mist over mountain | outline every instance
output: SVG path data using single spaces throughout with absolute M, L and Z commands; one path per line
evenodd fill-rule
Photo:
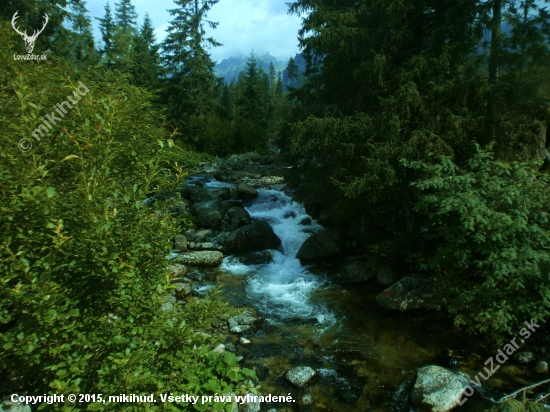
M 227 84 L 237 80 L 240 72 L 246 70 L 246 65 L 249 55 L 241 55 L 239 56 L 232 56 L 217 63 L 214 68 L 215 73 L 217 77 L 223 77 Z M 263 71 L 268 72 L 270 63 L 274 64 L 277 73 L 281 72 L 281 74 L 283 81 L 283 86 L 286 91 L 287 86 L 297 87 L 293 85 L 288 76 L 286 68 L 288 64 L 288 60 L 279 60 L 268 52 L 264 54 L 255 56 L 258 62 L 258 67 L 262 69 Z M 305 60 L 300 52 L 294 57 L 295 61 L 298 66 L 300 75 L 302 75 L 305 70 Z

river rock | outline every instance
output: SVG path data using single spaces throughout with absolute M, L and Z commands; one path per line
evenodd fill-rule
M 187 272 L 187 267 L 181 264 L 180 264 L 175 264 L 169 265 L 167 269 L 170 274 L 172 278 L 181 278 L 185 276 Z
M 436 365 L 430 365 L 418 369 L 415 383 L 410 396 L 410 401 L 417 411 L 436 412 L 445 412 L 450 410 L 459 404 L 465 387 L 469 385 L 469 378 L 464 372 L 455 372 Z
M 12 402 L 10 396 L 9 396 L 4 399 L 4 400 L 0 402 L 0 411 L 13 412 L 31 412 L 32 410 L 30 406 L 30 405 L 19 403 L 21 402 Z
M 521 363 L 529 363 L 535 360 L 535 356 L 533 352 L 525 351 L 523 352 L 519 352 L 515 354 L 515 358 Z
M 188 200 L 184 199 L 175 202 L 172 207 L 172 212 L 178 215 L 182 215 L 186 213 L 189 213 L 192 205 Z
M 200 227 L 216 229 L 222 221 L 222 216 L 218 211 L 207 208 L 196 209 L 198 210 L 196 211 L 197 222 Z
M 245 161 L 241 156 L 237 155 L 232 155 L 223 163 L 232 170 L 240 170 L 244 169 L 245 165 Z
M 376 272 L 372 271 L 371 267 L 368 263 L 360 261 L 356 261 L 358 262 L 353 262 L 346 265 L 329 275 L 329 280 L 334 283 L 339 284 L 344 284 L 363 283 L 368 281 L 376 276 Z
M 197 250 L 204 250 L 221 251 L 223 248 L 217 244 L 212 242 L 199 242 L 195 243 L 191 243 L 190 249 Z
M 202 229 L 204 230 L 199 230 L 195 232 L 194 237 L 194 241 L 197 242 L 201 242 L 210 241 L 214 234 L 212 230 L 210 229 Z
M 229 329 L 231 333 L 242 333 L 249 330 L 253 328 L 254 324 L 261 319 L 251 316 L 247 315 L 238 315 L 228 319 L 228 323 Z
M 224 344 L 219 344 L 219 345 L 215 347 L 212 351 L 213 352 L 220 353 L 224 353 L 226 349 Z
M 223 201 L 230 199 L 231 195 L 231 191 L 229 187 L 220 187 L 222 188 L 217 188 L 212 191 L 213 194 L 217 196 Z
M 230 226 L 232 230 L 234 230 L 240 227 L 245 226 L 251 223 L 250 215 L 244 208 L 240 207 L 233 207 L 228 210 L 226 219 L 230 222 Z
M 175 297 L 178 299 L 182 299 L 184 298 L 192 292 L 192 288 L 190 284 L 181 282 L 180 282 L 172 284 L 174 288 L 175 286 Z
M 390 285 L 396 281 L 396 277 L 393 271 L 390 267 L 385 267 L 381 269 L 380 269 L 377 274 L 377 280 L 379 284 L 386 285 Z
M 438 295 L 433 283 L 428 280 L 423 280 L 406 277 L 400 280 L 379 294 L 376 298 L 377 303 L 381 306 L 390 309 L 401 310 L 401 311 L 421 308 L 428 309 L 439 309 L 442 303 L 442 299 Z
M 540 361 L 535 365 L 534 370 L 537 373 L 544 374 L 548 372 L 549 368 L 548 363 L 544 361 Z
M 312 221 L 310 217 L 306 217 L 302 219 L 301 219 L 298 225 L 309 226 L 312 224 Z
M 304 262 L 308 262 L 333 256 L 339 252 L 338 246 L 333 241 L 327 232 L 318 232 L 313 234 L 303 243 L 298 252 L 296 257 Z
M 213 201 L 220 200 L 220 199 L 216 194 L 201 186 L 189 186 L 189 196 L 190 200 L 194 203 L 201 203 Z
M 262 157 L 252 158 L 251 161 L 252 163 L 264 166 L 269 165 L 270 165 L 274 162 L 274 158 L 269 156 L 260 156 Z
M 313 403 L 312 395 L 311 394 L 307 394 L 303 396 L 301 400 L 303 405 L 309 405 Z
M 308 383 L 318 373 L 314 369 L 308 366 L 300 366 L 287 371 L 285 375 L 285 379 L 289 382 L 298 387 L 302 387 Z
M 250 199 L 254 198 L 258 196 L 258 191 L 249 185 L 245 183 L 239 183 L 237 187 L 237 193 L 239 198 L 242 199 Z
M 217 199 L 206 202 L 197 203 L 194 205 L 195 209 L 195 214 L 197 218 L 197 222 L 200 227 L 212 229 L 216 229 L 219 225 L 222 219 L 223 210 L 221 201 L 218 197 Z
M 262 253 L 258 253 L 240 254 L 236 257 L 246 266 L 266 264 L 272 262 L 272 255 L 267 250 Z
M 251 393 L 247 395 L 245 395 L 245 400 L 248 395 L 248 400 L 241 404 L 239 404 L 239 408 L 238 411 L 241 412 L 259 412 L 261 408 L 261 404 L 259 400 L 259 396 L 255 394 Z
M 186 265 L 199 266 L 217 266 L 222 263 L 223 257 L 223 253 L 218 251 L 193 251 L 195 252 L 190 252 L 180 255 L 176 260 L 177 263 L 181 263 Z
M 281 241 L 278 236 L 274 233 L 272 229 L 266 221 L 258 221 L 239 228 L 229 233 L 225 240 L 224 246 L 226 251 L 237 253 L 245 253 L 269 249 L 276 249 L 281 245 Z
M 222 207 L 225 213 L 226 212 L 231 208 L 238 207 L 244 209 L 244 207 L 241 201 L 237 200 L 224 200 L 226 201 L 222 201 Z
M 174 238 L 173 244 L 173 248 L 178 251 L 181 252 L 185 252 L 187 249 L 187 238 L 183 235 L 176 235 Z

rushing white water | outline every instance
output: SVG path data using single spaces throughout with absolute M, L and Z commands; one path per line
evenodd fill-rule
M 259 190 L 259 196 L 246 208 L 252 218 L 258 220 L 264 220 L 268 222 L 282 242 L 282 252 L 277 250 L 271 250 L 272 262 L 262 265 L 246 266 L 234 257 L 226 257 L 221 267 L 224 271 L 234 274 L 248 274 L 246 293 L 253 303 L 268 319 L 273 318 L 282 320 L 299 319 L 316 319 L 319 323 L 327 325 L 334 323 L 334 316 L 324 306 L 312 303 L 310 299 L 311 293 L 323 284 L 320 280 L 304 268 L 296 255 L 303 242 L 314 232 L 323 228 L 307 215 L 304 207 L 281 192 L 276 190 Z M 311 221 L 308 225 L 300 224 L 305 219 Z

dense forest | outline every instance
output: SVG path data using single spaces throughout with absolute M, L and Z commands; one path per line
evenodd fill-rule
M 307 67 L 303 74 L 291 58 L 285 71 L 291 86 L 283 87 L 283 76 L 272 63 L 266 72 L 251 51 L 244 71 L 229 84 L 215 75 L 210 49 L 221 44 L 205 33 L 218 24 L 207 19 L 218 0 L 175 0 L 165 39 L 158 43 L 148 14 L 140 22 L 131 0 L 107 1 L 99 26 L 102 39 L 95 39 L 84 0 L 4 0 L 0 12 L 0 133 L 0 397 L 13 393 L 194 393 L 200 395 L 257 392 L 257 375 L 240 365 L 235 354 L 208 351 L 216 339 L 196 330 L 239 313 L 214 294 L 203 299 L 189 299 L 177 317 L 160 307 L 171 285 L 164 266 L 175 235 L 193 227 L 193 217 L 173 214 L 174 197 L 192 167 L 239 153 L 274 154 L 285 164 L 285 182 L 309 213 L 341 239 L 345 255 L 367 257 L 388 263 L 394 272 L 427 282 L 445 304 L 443 312 L 459 330 L 499 344 L 506 341 L 528 319 L 544 326 L 550 312 L 550 16 L 540 0 L 301 0 L 288 3 L 289 12 L 303 17 L 298 39 Z M 142 410 L 139 406 L 96 403 L 58 406 L 52 410 Z M 221 403 L 194 404 L 195 410 L 222 410 Z M 142 201 L 153 193 L 165 193 L 150 207 Z M 187 410 L 175 407 L 158 404 L 146 410 Z M 42 28 L 39 36 L 29 39 L 30 30 Z M 33 53 L 45 58 L 24 59 Z

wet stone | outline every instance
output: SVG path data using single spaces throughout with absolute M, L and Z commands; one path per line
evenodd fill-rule
M 211 351 L 213 352 L 220 353 L 224 353 L 226 349 L 224 344 L 221 344 L 217 346 Z
M 299 225 L 308 226 L 312 224 L 312 222 L 311 218 L 307 217 L 304 217 L 299 223 Z
M 534 370 L 535 372 L 543 374 L 548 372 L 549 368 L 548 363 L 544 361 L 539 361 L 535 366 Z
M 242 333 L 251 329 L 252 327 L 249 325 L 235 325 L 229 329 L 231 333 Z
M 165 297 L 164 295 L 162 299 L 163 303 L 176 303 L 176 297 L 171 295 L 166 295 Z
M 187 240 L 186 236 L 182 235 L 176 235 L 173 242 L 173 248 L 178 251 L 181 252 L 185 252 L 187 249 Z
M 181 264 L 171 264 L 167 269 L 169 272 L 172 278 L 181 278 L 185 276 L 187 272 L 187 267 Z
M 175 287 L 175 297 L 179 299 L 181 299 L 190 294 L 192 291 L 191 285 L 187 283 L 176 283 L 172 285 Z
M 22 404 L 18 402 L 12 402 L 10 397 L 9 396 L 4 399 L 4 400 L 0 402 L 0 411 L 19 412 L 32 412 L 32 410 L 30 406 L 25 404 Z
M 248 399 L 252 399 L 252 400 L 239 405 L 239 412 L 259 412 L 261 407 L 261 406 L 258 395 L 251 393 L 248 394 Z
M 463 395 L 464 388 L 468 385 L 469 376 L 463 372 L 455 372 L 436 365 L 430 365 L 418 369 L 415 383 L 410 395 L 410 401 L 417 411 L 447 412 L 458 405 Z
M 521 363 L 529 363 L 535 360 L 535 356 L 533 352 L 526 351 L 524 352 L 520 352 L 515 355 L 515 358 Z
M 305 385 L 315 376 L 317 372 L 312 368 L 308 366 L 301 366 L 295 368 L 288 371 L 285 375 L 286 380 L 298 387 L 301 387 Z
M 190 252 L 179 256 L 176 260 L 178 262 L 186 265 L 209 266 L 215 266 L 219 265 L 222 261 L 223 257 L 223 253 L 218 251 L 196 251 L 194 252 Z
M 307 394 L 303 396 L 301 400 L 303 405 L 311 405 L 313 402 L 312 396 L 311 394 Z
M 167 302 L 163 304 L 162 303 L 161 310 L 166 312 L 170 311 L 174 309 L 174 304 L 170 302 Z

